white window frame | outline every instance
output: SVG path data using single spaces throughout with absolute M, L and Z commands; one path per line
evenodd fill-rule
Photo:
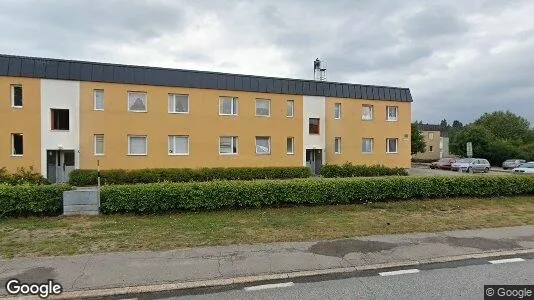
M 372 154 L 374 149 L 374 139 L 372 138 L 362 138 L 362 153 L 365 154 Z M 370 146 L 371 144 L 370 151 L 364 151 L 365 140 L 366 141 L 370 141 Z
M 334 154 L 341 154 L 341 145 L 342 147 L 341 142 L 341 137 L 335 137 L 334 140 Z
M 105 139 L 104 134 L 94 134 L 93 137 L 93 142 L 94 156 L 101 156 L 105 155 Z M 102 153 L 97 153 L 97 137 L 100 136 L 102 137 Z
M 11 107 L 14 108 L 23 108 L 24 103 L 23 90 L 23 86 L 20 84 L 12 84 L 10 85 L 11 99 Z M 14 91 L 16 87 L 20 87 L 22 91 L 21 91 L 22 93 L 21 98 L 22 96 L 21 102 L 22 100 L 22 105 L 15 105 L 15 93 Z
M 295 148 L 294 137 L 287 137 L 286 142 L 286 154 L 291 155 L 295 154 Z M 287 147 L 289 141 L 291 144 L 291 151 L 287 151 Z
M 24 135 L 21 133 L 12 133 L 11 136 L 11 156 L 17 157 L 21 157 L 24 156 Z M 15 146 L 14 139 L 15 135 L 21 135 L 22 137 L 22 144 L 23 142 L 22 149 L 22 154 L 15 154 Z
M 258 117 L 270 117 L 271 115 L 271 101 L 270 99 L 260 98 L 256 98 L 255 105 L 255 116 Z M 261 101 L 266 101 L 268 104 L 268 114 L 266 115 L 262 115 L 258 114 L 258 102 L 260 102 Z
M 144 113 L 148 112 L 148 96 L 147 92 L 139 91 L 128 91 L 127 94 L 127 108 L 128 112 L 140 113 Z M 130 94 L 143 94 L 145 98 L 145 110 L 131 110 L 130 108 L 130 104 L 129 100 L 130 98 Z
M 238 99 L 237 97 L 221 96 L 220 98 L 219 96 L 219 115 L 224 116 L 238 116 L 238 112 L 239 108 Z M 225 100 L 231 100 L 231 112 L 230 114 L 226 114 L 221 111 L 221 102 Z
M 372 105 L 362 105 L 362 120 L 369 121 L 373 120 L 374 118 L 374 106 Z M 370 109 L 371 115 L 369 119 L 364 113 L 366 111 L 363 109 L 367 107 L 371 108 Z
M 168 148 L 169 150 L 168 155 L 171 156 L 185 156 L 189 155 L 190 151 L 190 137 L 187 135 L 169 135 L 168 138 Z M 185 153 L 175 153 L 175 142 L 176 138 L 186 138 L 187 140 L 187 152 Z M 172 140 L 172 148 L 171 147 L 171 138 Z M 171 148 L 172 150 L 172 152 L 171 153 Z
M 271 137 L 269 136 L 256 136 L 255 139 L 255 151 L 257 155 L 270 155 L 272 150 L 271 149 Z M 261 153 L 257 151 L 257 145 L 258 147 L 257 141 L 258 143 L 258 138 L 262 139 L 267 138 L 268 140 L 268 152 L 266 153 Z
M 387 106 L 386 109 L 386 117 L 387 121 L 392 122 L 398 121 L 398 106 Z M 395 116 L 394 118 L 390 118 L 390 113 L 389 115 L 390 109 L 394 109 L 395 111 Z
M 190 110 L 190 106 L 189 95 L 187 94 L 170 93 L 168 96 L 168 113 L 175 114 L 189 114 Z M 187 99 L 187 111 L 183 111 L 183 112 L 176 111 L 176 96 L 180 96 L 188 98 Z M 170 110 L 171 106 L 173 109 L 173 111 Z M 172 102 L 172 106 L 171 104 L 170 102 Z
M 386 141 L 386 153 L 391 154 L 397 154 L 398 152 L 398 140 L 400 139 L 396 138 L 387 138 Z M 395 140 L 396 145 L 395 149 L 396 148 L 394 152 L 390 151 L 389 146 L 389 141 L 391 140 Z
M 128 156 L 147 156 L 148 154 L 148 140 L 147 135 L 128 135 L 128 140 L 127 138 L 128 146 Z M 143 154 L 133 154 L 131 153 L 130 144 L 131 144 L 130 141 L 131 138 L 142 138 L 140 137 L 145 138 L 145 153 Z
M 239 141 L 238 136 L 220 136 L 219 138 L 219 142 L 218 147 L 219 155 L 237 155 L 239 151 Z M 233 150 L 235 144 L 235 147 L 236 151 L 234 154 L 233 152 L 229 153 L 222 153 L 221 150 L 221 139 L 224 138 L 231 138 L 231 149 Z
M 429 133 L 428 134 L 428 139 L 430 140 L 434 140 L 434 134 L 435 133 L 431 132 Z
M 335 103 L 334 106 L 334 119 L 341 119 L 342 111 L 342 107 L 341 103 Z
M 94 89 L 93 92 L 93 107 L 94 111 L 104 111 L 105 107 L 105 94 L 103 89 Z M 102 94 L 102 108 L 97 108 L 97 94 L 100 93 Z
M 294 117 L 295 101 L 293 100 L 287 100 L 286 107 L 286 117 L 288 118 L 292 118 Z M 291 114 L 288 114 L 288 108 L 290 104 L 291 106 Z

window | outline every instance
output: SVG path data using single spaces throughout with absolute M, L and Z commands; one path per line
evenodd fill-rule
M 429 146 L 429 152 L 433 152 L 433 146 Z
M 334 142 L 334 153 L 336 154 L 340 154 L 341 152 L 341 137 L 335 137 Z
M 169 94 L 168 103 L 168 112 L 171 113 L 189 113 L 189 104 L 188 95 L 173 94 Z
M 17 156 L 22 156 L 23 154 L 23 135 L 20 133 L 16 133 L 12 134 L 12 155 Z
M 222 115 L 238 115 L 238 100 L 237 98 L 227 97 L 220 97 L 219 102 L 219 114 Z
M 69 130 L 69 110 L 67 109 L 51 109 L 51 129 L 54 130 Z
M 341 103 L 335 103 L 334 108 L 334 118 L 336 119 L 340 119 L 341 117 Z
M 219 142 L 219 154 L 224 155 L 237 154 L 238 152 L 238 137 L 234 136 L 221 136 Z
M 21 85 L 11 85 L 11 90 L 12 106 L 15 107 L 22 107 L 23 105 L 23 90 Z
M 433 140 L 434 138 L 434 134 L 435 133 L 432 132 L 428 133 L 428 136 L 429 140 Z
M 98 110 L 103 111 L 104 109 L 104 90 L 95 90 L 93 91 L 94 101 L 94 110 Z
M 387 148 L 387 153 L 397 153 L 398 139 L 394 138 L 388 138 L 387 140 L 386 138 Z
M 147 94 L 143 92 L 128 92 L 128 111 L 135 112 L 147 112 Z
M 362 108 L 362 120 L 372 120 L 373 118 L 373 106 L 369 105 L 363 105 Z
M 270 116 L 270 100 L 266 99 L 256 99 L 256 116 Z
M 189 153 L 189 136 L 169 136 L 169 155 L 188 155 Z
M 288 137 L 286 143 L 287 150 L 287 154 L 294 154 L 294 138 L 292 137 Z
M 319 126 L 320 124 L 320 119 L 318 118 L 310 118 L 309 121 L 309 134 L 319 134 L 320 130 Z
M 94 155 L 104 155 L 104 135 L 102 134 L 95 134 L 94 137 Z
M 398 113 L 398 107 L 396 106 L 389 106 L 385 109 L 387 109 L 387 121 L 397 121 Z
M 362 141 L 362 153 L 372 153 L 373 151 L 373 146 L 374 140 L 371 138 L 363 138 Z
M 292 100 L 288 100 L 287 103 L 287 109 L 286 116 L 289 117 L 293 117 L 294 115 L 294 101 Z
M 132 136 L 128 136 L 128 155 L 147 155 L 147 137 L 145 136 L 138 136 L 130 135 Z
M 259 154 L 270 154 L 270 137 L 256 137 L 256 153 Z

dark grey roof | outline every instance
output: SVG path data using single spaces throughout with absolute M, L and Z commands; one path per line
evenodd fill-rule
M 418 124 L 418 128 L 422 131 L 443 131 L 443 128 L 440 126 L 442 125 L 434 124 Z
M 17 56 L 0 54 L 0 76 L 8 76 L 68 80 L 100 82 L 196 88 L 269 93 L 348 98 L 408 102 L 413 102 L 409 88 L 376 86 L 330 82 L 233 74 L 199 71 L 103 63 L 55 59 Z

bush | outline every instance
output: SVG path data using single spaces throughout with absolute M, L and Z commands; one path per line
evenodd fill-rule
M 304 178 L 312 176 L 311 171 L 306 167 L 258 167 L 256 168 L 211 168 L 189 169 L 150 169 L 128 170 L 117 169 L 113 170 L 105 170 L 101 171 L 101 184 L 105 185 L 114 184 L 158 183 L 159 182 L 191 182 L 221 180 L 242 180 L 265 179 L 279 179 Z M 69 184 L 77 186 L 97 185 L 97 170 L 79 169 L 70 173 L 70 177 Z
M 326 165 L 321 168 L 320 174 L 324 177 L 330 178 L 335 177 L 364 177 L 387 176 L 407 176 L 408 174 L 406 170 L 402 168 L 390 168 L 380 165 L 369 166 L 363 165 L 352 165 L 351 163 L 347 163 L 341 166 L 337 165 Z
M 63 191 L 72 189 L 66 185 L 32 185 L 28 184 L 15 186 L 4 184 L 0 184 L 0 217 L 42 216 L 53 216 L 61 214 L 63 208 L 62 195 Z
M 361 203 L 383 201 L 393 201 L 407 199 L 439 198 L 465 196 L 476 197 L 489 197 L 511 195 L 534 194 L 534 176 L 509 175 L 505 176 L 441 177 L 418 177 L 358 178 L 328 179 L 319 180 L 309 179 L 253 181 L 227 181 L 196 183 L 167 183 L 136 185 L 104 186 L 101 191 L 101 211 L 106 214 L 115 213 L 133 213 L 142 214 L 165 213 L 180 211 L 208 211 L 212 210 L 284 206 L 291 205 L 315 205 Z
M 32 166 L 27 169 L 23 167 L 19 167 L 15 173 L 10 174 L 5 167 L 0 168 L 0 183 L 11 184 L 9 185 L 28 184 L 49 184 L 48 180 L 43 177 L 40 173 L 36 172 Z

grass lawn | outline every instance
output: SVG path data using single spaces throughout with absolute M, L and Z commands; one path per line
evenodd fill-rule
M 432 232 L 459 229 L 526 225 L 534 223 L 534 196 L 524 197 L 481 199 L 445 199 L 352 205 L 307 207 L 271 208 L 249 210 L 191 213 L 151 216 L 117 215 L 90 217 L 60 217 L 5 219 L 0 220 L 0 255 L 5 258 L 62 255 L 101 252 L 147 250 L 166 250 L 187 247 L 244 243 L 259 243 L 318 240 L 379 234 L 388 234 L 412 232 Z

